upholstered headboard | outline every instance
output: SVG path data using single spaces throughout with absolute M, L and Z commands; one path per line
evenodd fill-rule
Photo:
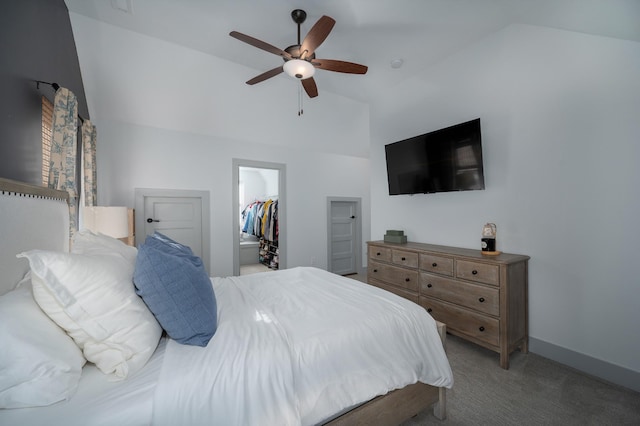
M 26 259 L 19 259 L 15 256 L 21 252 L 32 249 L 40 249 L 64 251 L 69 251 L 69 212 L 67 204 L 68 196 L 67 192 L 40 187 L 6 179 L 0 177 L 0 295 L 12 290 L 24 276 L 28 269 L 28 263 Z

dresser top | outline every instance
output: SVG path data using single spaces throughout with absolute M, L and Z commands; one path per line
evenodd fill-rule
M 435 254 L 442 254 L 458 256 L 462 256 L 468 258 L 507 264 L 525 261 L 531 258 L 525 255 L 506 253 L 501 253 L 498 255 L 490 255 L 482 254 L 481 250 L 454 247 L 414 242 L 400 243 L 390 243 L 383 241 L 370 241 L 366 243 L 381 246 L 397 249 L 420 252 L 431 252 Z

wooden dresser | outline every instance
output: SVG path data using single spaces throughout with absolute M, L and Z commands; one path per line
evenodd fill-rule
M 480 250 L 467 249 L 418 243 L 394 244 L 381 241 L 368 242 L 368 283 L 392 292 L 420 304 L 438 321 L 445 323 L 448 332 L 500 353 L 500 367 L 509 369 L 509 354 L 518 348 L 525 354 L 528 350 L 528 256 L 504 253 L 496 256 L 483 255 Z

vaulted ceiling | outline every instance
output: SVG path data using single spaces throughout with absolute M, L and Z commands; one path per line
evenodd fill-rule
M 513 24 L 528 24 L 640 42 L 640 0 L 309 0 L 303 1 L 281 0 L 65 0 L 70 11 L 117 26 L 191 48 L 252 68 L 246 75 L 238 75 L 237 85 L 282 63 L 282 58 L 229 37 L 229 32 L 233 30 L 252 36 L 282 49 L 297 42 L 297 28 L 291 17 L 291 11 L 298 8 L 306 11 L 308 16 L 301 29 L 302 38 L 323 14 L 336 19 L 336 25 L 315 54 L 319 58 L 344 60 L 368 65 L 369 71 L 365 76 L 345 74 L 319 70 L 315 76 L 320 95 L 327 91 L 365 102 L 377 87 L 387 87 L 411 76 L 464 48 L 479 39 Z M 393 68 L 390 63 L 398 58 L 403 62 L 401 68 Z M 274 78 L 291 78 L 283 74 Z M 268 80 L 258 84 L 269 84 Z

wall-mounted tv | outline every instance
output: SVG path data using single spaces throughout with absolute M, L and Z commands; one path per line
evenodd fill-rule
M 389 195 L 445 192 L 454 191 L 481 190 L 485 188 L 484 182 L 480 118 L 386 145 L 385 146 Z

